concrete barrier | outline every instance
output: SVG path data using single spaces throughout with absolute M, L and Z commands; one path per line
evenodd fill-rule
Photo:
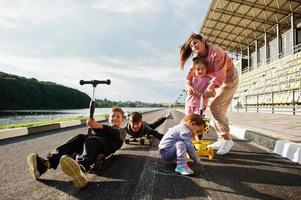
M 275 145 L 274 152 L 281 156 L 286 157 L 291 160 L 300 164 L 301 164 L 301 144 L 297 143 L 293 143 L 288 141 L 282 140 L 278 140 Z
M 42 132 L 53 130 L 60 129 L 60 123 L 55 123 L 53 124 L 49 124 L 36 126 L 28 127 L 28 134 L 33 134 L 37 133 Z
M 272 151 L 274 150 L 275 144 L 277 140 L 276 138 L 272 138 L 272 137 L 261 134 L 261 133 L 249 130 L 246 130 L 245 137 L 246 140 L 249 140 L 255 143 L 260 146 L 268 149 Z
M 22 128 L 17 128 L 2 130 L 0 130 L 0 139 L 4 139 L 16 137 L 26 135 L 28 134 L 28 130 L 27 127 L 20 127 Z
M 65 128 L 74 126 L 81 125 L 81 121 L 79 120 L 74 120 L 70 121 L 60 122 L 60 128 Z
M 34 134 L 47 131 L 55 130 L 63 128 L 71 127 L 81 125 L 86 123 L 86 119 L 81 119 L 83 120 L 75 120 L 62 122 L 58 123 L 50 124 L 35 126 L 28 127 L 16 128 L 10 129 L 0 130 L 0 140 L 3 139 L 11 138 L 21 136 L 32 134 Z M 102 116 L 103 117 L 99 117 L 95 118 L 95 120 L 101 122 L 105 122 L 107 121 L 106 117 Z
M 85 124 L 87 120 L 88 119 L 81 119 L 80 122 L 81 124 Z

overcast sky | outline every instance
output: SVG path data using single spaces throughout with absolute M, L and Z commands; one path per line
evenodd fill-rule
M 50 81 L 83 91 L 91 96 L 92 86 L 79 86 L 79 80 L 101 80 L 110 78 L 112 82 L 111 86 L 104 85 L 98 86 L 96 92 L 96 98 L 105 98 L 116 101 L 137 100 L 145 102 L 174 102 L 184 88 L 184 78 L 187 70 L 179 71 L 179 47 L 191 33 L 198 32 L 208 9 L 211 0 L 92 0 L 86 1 L 78 0 L 0 0 L 0 71 L 30 78 L 35 78 L 41 81 Z

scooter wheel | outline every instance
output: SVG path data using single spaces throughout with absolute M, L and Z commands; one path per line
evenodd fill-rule
M 100 154 L 96 157 L 95 163 L 95 167 L 96 171 L 99 171 L 103 169 L 104 168 L 105 156 L 106 155 Z
M 140 139 L 140 144 L 143 145 L 145 144 L 145 140 L 144 139 Z

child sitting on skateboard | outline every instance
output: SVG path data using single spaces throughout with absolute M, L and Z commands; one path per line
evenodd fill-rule
M 141 113 L 137 112 L 132 112 L 129 117 L 129 122 L 124 128 L 129 135 L 134 138 L 140 138 L 144 136 L 148 136 L 149 137 L 151 135 L 158 139 L 160 141 L 163 136 L 163 134 L 162 134 L 155 130 L 155 129 L 163 123 L 167 119 L 173 119 L 171 113 L 167 113 L 164 117 L 159 118 L 159 119 L 152 123 L 148 123 L 142 120 L 142 116 Z
M 124 111 L 120 108 L 116 107 L 111 110 L 109 117 L 110 126 L 99 123 L 93 120 L 88 120 L 87 125 L 92 128 L 94 133 L 90 135 L 84 134 L 79 134 L 73 137 L 57 148 L 50 154 L 48 155 L 46 159 L 39 157 L 37 153 L 32 153 L 27 156 L 27 160 L 31 174 L 36 180 L 49 169 L 56 169 L 59 164 L 60 164 L 62 171 L 72 179 L 75 186 L 79 188 L 85 187 L 88 182 L 85 172 L 90 169 L 91 165 L 95 162 L 97 156 L 103 154 L 104 156 L 111 154 L 120 149 L 126 136 L 124 129 L 120 128 L 124 120 Z M 78 154 L 74 160 L 73 157 L 77 154 Z
M 201 165 L 201 161 L 197 154 L 191 139 L 198 133 L 203 131 L 205 123 L 201 115 L 197 114 L 188 114 L 190 115 L 185 115 L 180 124 L 177 125 L 169 129 L 164 135 L 159 144 L 159 153 L 162 160 L 169 161 L 173 161 L 177 160 L 177 165 L 175 171 L 183 175 L 189 175 L 194 173 L 192 169 L 188 166 L 187 161 L 187 153 L 193 159 L 196 164 Z

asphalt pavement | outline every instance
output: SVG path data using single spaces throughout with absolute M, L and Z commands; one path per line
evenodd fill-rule
M 39 181 L 33 179 L 30 175 L 26 161 L 26 156 L 30 153 L 35 152 L 44 157 L 56 147 L 69 138 L 77 134 L 87 132 L 87 128 L 83 126 L 78 126 L 58 130 L 48 131 L 43 133 L 0 140 L 0 170 L 0 195 L 1 199 L 122 199 L 250 199 L 300 199 L 301 193 L 301 168 L 299 164 L 258 146 L 250 141 L 233 137 L 235 144 L 229 154 L 222 156 L 216 156 L 212 161 L 206 157 L 202 157 L 203 167 L 197 166 L 189 162 L 195 172 L 194 176 L 182 176 L 174 172 L 175 164 L 165 162 L 159 159 L 157 148 L 158 141 L 154 139 L 150 145 L 144 145 L 124 144 L 122 148 L 115 153 L 107 168 L 96 174 L 88 173 L 89 185 L 85 188 L 80 190 L 74 187 L 71 180 L 58 168 L 57 170 L 48 170 Z M 164 134 L 171 127 L 179 123 L 184 114 L 176 110 L 172 110 L 174 120 L 168 120 L 157 129 Z M 169 110 L 162 110 L 142 115 L 144 120 L 150 122 L 165 114 Z M 203 138 L 215 141 L 216 137 L 214 130 L 210 129 L 209 133 Z

